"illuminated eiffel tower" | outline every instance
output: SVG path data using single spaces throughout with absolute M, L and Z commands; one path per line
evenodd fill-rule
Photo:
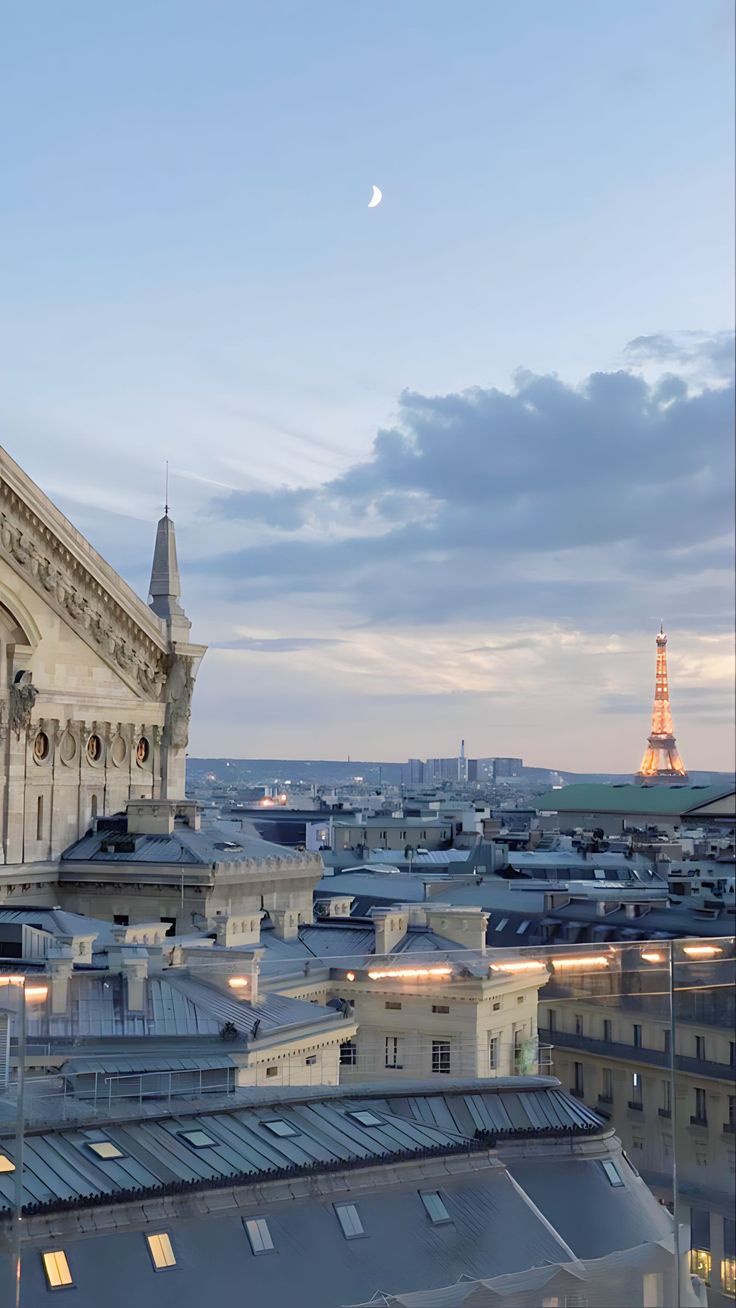
M 655 690 L 651 733 L 648 738 L 648 746 L 643 757 L 640 769 L 636 776 L 639 781 L 650 781 L 687 780 L 686 769 L 677 749 L 670 706 L 666 647 L 667 637 L 661 625 L 656 641 L 657 648 Z

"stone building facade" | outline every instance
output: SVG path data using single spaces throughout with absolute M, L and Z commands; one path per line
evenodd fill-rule
M 51 861 L 88 829 L 97 816 L 122 810 L 130 799 L 184 798 L 186 746 L 193 685 L 205 647 L 190 643 L 190 624 L 179 602 L 180 588 L 173 523 L 166 512 L 157 529 L 149 607 L 136 595 L 9 456 L 0 447 L 0 862 L 10 866 Z

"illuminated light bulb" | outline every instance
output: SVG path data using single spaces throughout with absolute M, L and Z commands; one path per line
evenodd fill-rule
M 660 953 L 651 951 L 642 951 L 641 956 L 642 960 L 652 963 L 661 963 L 665 961 L 664 955 Z
M 346 979 L 349 981 L 355 981 L 356 977 L 354 972 L 350 971 L 346 973 Z
M 587 967 L 606 967 L 610 964 L 608 956 L 598 955 L 594 956 L 552 959 L 552 967 L 557 970 L 573 969 Z
M 247 987 L 249 983 L 248 977 L 232 977 L 228 979 L 228 984 L 231 988 L 235 989 Z

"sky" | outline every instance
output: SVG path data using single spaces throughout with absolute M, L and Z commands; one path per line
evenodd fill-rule
M 635 770 L 645 746 L 654 682 L 654 632 L 666 623 L 677 743 L 690 769 L 728 769 L 733 755 L 733 87 L 731 5 L 720 0 L 453 0 L 318 0 L 131 0 L 115 7 L 92 0 L 9 0 L 0 32 L 0 441 L 112 564 L 145 596 L 166 465 L 192 636 L 210 645 L 196 690 L 190 753 L 209 756 L 393 759 L 455 754 L 464 736 L 469 755 L 522 755 L 529 764 L 579 770 Z M 368 210 L 374 183 L 385 198 Z

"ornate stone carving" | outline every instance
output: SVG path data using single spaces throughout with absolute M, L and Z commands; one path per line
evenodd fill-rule
M 0 483 L 3 507 L 0 511 L 0 546 L 8 561 L 31 585 L 59 610 L 72 628 L 147 698 L 160 699 L 165 678 L 164 651 L 156 642 L 114 598 L 109 594 L 38 520 L 6 483 Z
M 9 690 L 10 718 L 10 725 L 18 739 L 27 732 L 30 726 L 32 713 L 38 694 L 37 688 L 32 685 L 29 674 L 24 673 L 19 681 L 11 683 Z
M 166 747 L 180 749 L 186 748 L 188 741 L 189 722 L 191 715 L 191 704 L 194 682 L 191 658 L 174 654 L 167 659 L 166 700 L 165 720 L 162 736 L 162 744 Z

